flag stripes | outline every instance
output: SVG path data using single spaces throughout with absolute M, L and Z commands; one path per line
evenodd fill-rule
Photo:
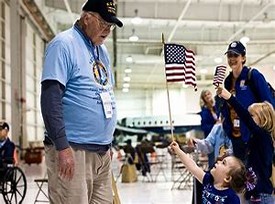
M 218 84 L 222 84 L 225 76 L 226 70 L 226 65 L 217 65 L 215 71 L 213 81 L 213 85 L 218 86 L 220 85 Z
M 166 78 L 167 82 L 185 82 L 185 84 L 194 86 L 196 91 L 196 87 L 195 64 L 195 59 L 193 51 L 189 50 L 187 50 L 184 46 L 176 44 L 165 44 L 164 46 L 165 62 L 165 68 Z

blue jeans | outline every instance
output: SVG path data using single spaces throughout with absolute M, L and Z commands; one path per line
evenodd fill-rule
M 249 204 L 274 204 L 275 201 L 273 196 L 270 194 L 265 194 L 261 193 L 260 196 L 260 201 L 248 201 Z

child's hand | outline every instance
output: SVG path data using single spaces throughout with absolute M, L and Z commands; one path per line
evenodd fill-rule
M 217 91 L 216 92 L 218 96 L 224 98 L 226 100 L 227 100 L 231 97 L 231 93 L 229 92 L 225 89 L 221 87 L 217 87 Z
M 194 138 L 190 138 L 187 142 L 188 147 L 195 147 L 195 146 L 197 142 L 198 141 Z
M 172 142 L 169 147 L 171 151 L 171 152 L 175 154 L 179 149 L 180 151 L 180 148 L 177 142 L 176 141 L 172 141 Z

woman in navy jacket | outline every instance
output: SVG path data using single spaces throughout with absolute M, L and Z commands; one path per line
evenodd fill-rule
M 234 41 L 229 44 L 227 52 L 226 52 L 228 64 L 232 70 L 226 78 L 224 82 L 224 87 L 237 98 L 238 101 L 246 108 L 253 103 L 267 101 L 274 104 L 272 97 L 266 81 L 263 75 L 256 69 L 251 70 L 251 76 L 248 80 L 249 67 L 245 66 L 246 58 L 246 49 L 243 44 L 239 41 Z M 221 112 L 224 117 L 224 129 L 232 142 L 234 155 L 239 158 L 246 164 L 246 159 L 245 157 L 247 149 L 247 144 L 251 134 L 245 123 L 243 119 L 242 120 L 226 102 L 222 108 L 221 107 Z M 257 93 L 257 96 L 254 94 Z
M 248 107 L 248 110 L 241 105 L 234 96 L 225 89 L 218 87 L 217 94 L 227 100 L 228 104 L 232 106 L 235 110 L 239 116 L 252 133 L 248 141 L 247 162 L 247 167 L 252 167 L 256 174 L 258 180 L 256 186 L 254 190 L 246 193 L 246 198 L 252 201 L 257 201 L 257 203 L 267 204 L 274 203 L 272 195 L 273 187 L 270 178 L 272 174 L 272 160 L 274 149 L 273 143 L 275 138 L 275 114 L 273 106 L 269 103 L 265 101 L 261 103 L 254 103 Z

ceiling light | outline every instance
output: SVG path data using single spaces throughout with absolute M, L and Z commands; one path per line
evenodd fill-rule
M 131 22 L 135 25 L 141 24 L 142 20 L 141 17 L 138 16 L 138 11 L 139 10 L 135 9 L 135 17 L 131 19 Z
M 218 64 L 222 63 L 222 58 L 220 57 L 216 57 L 214 60 L 214 62 Z
M 240 42 L 244 45 L 246 45 L 250 40 L 251 39 L 247 36 L 243 36 L 240 40 Z
M 268 18 L 268 13 L 266 12 L 264 13 L 263 22 L 265 23 L 269 23 L 270 21 L 269 16 Z
M 127 73 L 131 73 L 132 72 L 131 67 L 130 69 L 129 67 L 125 69 L 124 72 Z
M 127 92 L 129 92 L 129 88 L 123 88 L 122 91 L 126 93 Z
M 126 82 L 130 82 L 131 80 L 130 76 L 126 76 L 122 79 Z
M 205 69 L 200 69 L 200 73 L 203 74 L 209 73 L 208 72 L 208 70 L 204 68 Z
M 139 39 L 139 38 L 135 33 L 135 29 L 132 29 L 132 34 L 129 38 L 129 41 L 134 42 L 138 41 Z
M 130 84 L 128 83 L 124 83 L 123 86 L 123 88 L 129 88 L 130 86 Z
M 126 57 L 126 62 L 131 63 L 133 62 L 133 58 L 129 55 L 130 56 Z

